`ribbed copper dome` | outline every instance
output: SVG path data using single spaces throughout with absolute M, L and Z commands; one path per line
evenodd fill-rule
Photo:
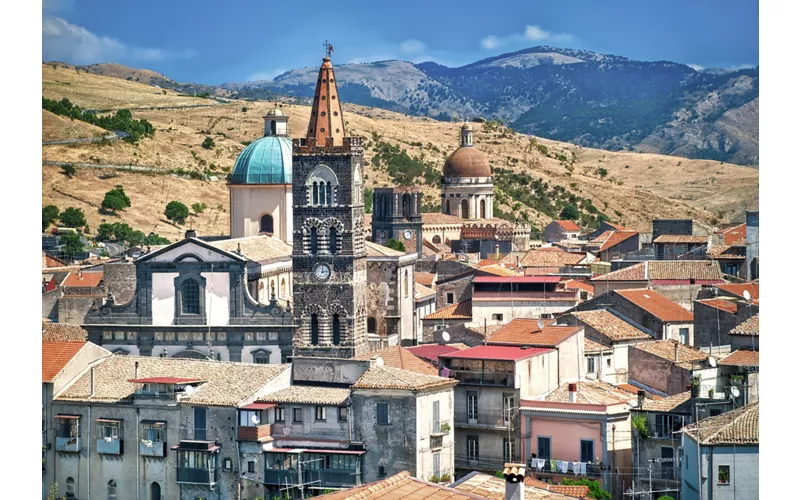
M 474 147 L 466 146 L 462 146 L 452 153 L 445 163 L 444 170 L 444 177 L 491 177 L 491 169 L 486 155 Z

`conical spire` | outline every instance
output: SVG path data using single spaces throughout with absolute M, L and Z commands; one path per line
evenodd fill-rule
M 333 146 L 343 146 L 343 139 L 346 135 L 341 107 L 332 64 L 329 57 L 324 57 L 320 69 L 313 102 L 307 137 L 308 144 L 322 147 L 326 145 L 328 138 L 333 138 Z

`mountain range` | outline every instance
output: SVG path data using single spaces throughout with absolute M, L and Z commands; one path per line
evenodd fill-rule
M 414 63 L 396 60 L 335 66 L 341 99 L 347 102 L 442 120 L 485 118 L 501 120 L 516 130 L 546 138 L 610 150 L 628 150 L 716 160 L 758 166 L 758 68 L 727 71 L 718 68 L 699 70 L 683 64 L 665 61 L 646 62 L 586 51 L 539 46 L 453 68 L 432 62 Z M 318 68 L 310 67 L 286 72 L 269 81 L 223 84 L 219 86 L 241 97 L 268 92 L 304 98 L 313 96 Z

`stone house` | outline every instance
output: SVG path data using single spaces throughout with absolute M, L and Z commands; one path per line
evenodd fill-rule
M 472 296 L 472 281 L 475 276 L 474 268 L 469 271 L 454 275 L 446 276 L 439 274 L 435 283 L 436 299 L 436 308 L 438 309 L 458 303 L 470 300 Z
M 575 289 L 568 289 L 561 283 L 559 276 L 476 276 L 472 281 L 472 322 L 476 326 L 504 324 L 516 318 L 551 318 L 557 314 L 568 310 L 578 305 L 580 301 L 580 292 Z
M 759 315 L 755 314 L 729 331 L 728 335 L 731 342 L 731 349 L 735 350 L 743 348 L 749 348 L 757 351 L 759 348 Z
M 685 392 L 692 384 L 692 376 L 697 372 L 711 367 L 708 354 L 673 340 L 659 340 L 635 344 L 628 347 L 629 382 L 634 385 L 656 394 L 666 396 Z M 716 388 L 716 372 L 707 374 L 699 374 L 703 378 L 699 389 L 700 393 Z
M 694 308 L 694 347 L 713 348 L 718 351 L 722 348 L 729 348 L 735 343 L 740 346 L 739 340 L 741 336 L 732 337 L 730 333 L 754 315 L 758 314 L 759 306 L 747 303 L 740 299 L 720 294 L 718 297 L 713 298 L 696 300 Z
M 710 244 L 710 237 L 701 235 L 668 235 L 664 234 L 654 238 L 653 243 L 655 250 L 656 260 L 705 259 L 707 250 Z
M 640 250 L 639 232 L 634 231 L 611 230 L 602 233 L 590 240 L 587 246 L 587 251 L 597 256 L 599 260 L 606 262 L 623 258 L 629 253 Z
M 564 241 L 578 241 L 580 238 L 581 229 L 574 221 L 568 220 L 555 220 L 544 227 L 543 240 L 549 243 Z
M 413 317 L 414 321 L 414 334 L 413 336 L 417 343 L 424 343 L 424 324 L 423 319 L 436 310 L 436 291 L 415 281 L 414 288 L 414 295 L 415 301 Z
M 405 253 L 371 242 L 366 242 L 367 260 L 367 338 L 371 350 L 391 345 L 413 345 L 415 338 L 414 318 L 415 298 L 414 265 L 417 259 L 417 253 Z

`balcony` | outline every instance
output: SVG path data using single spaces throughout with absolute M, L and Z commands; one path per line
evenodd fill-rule
M 515 378 L 513 372 L 495 372 L 489 371 L 467 370 L 451 369 L 450 374 L 456 378 L 462 385 L 474 385 L 504 387 L 514 387 Z
M 497 410 L 479 410 L 476 412 L 468 412 L 463 410 L 455 413 L 455 425 L 458 427 L 480 429 L 515 430 L 518 425 L 518 415 L 516 409 L 502 410 Z
M 439 449 L 443 447 L 444 437 L 444 435 L 440 435 L 436 436 L 432 435 L 431 437 L 430 435 L 430 448 L 433 449 Z
M 435 421 L 430 423 L 430 433 L 433 437 L 433 435 L 445 435 L 449 433 L 452 428 L 452 423 L 448 420 L 441 420 L 439 421 Z
M 151 441 L 142 439 L 139 444 L 139 452 L 141 456 L 158 457 L 162 457 L 162 458 L 166 456 L 166 443 L 158 441 Z
M 319 480 L 318 485 L 323 488 L 346 488 L 361 485 L 361 475 L 359 469 L 326 469 L 320 470 L 306 469 L 303 474 L 305 483 L 312 483 Z
M 77 453 L 81 451 L 81 438 L 77 437 L 55 437 L 55 451 L 60 452 Z
M 255 441 L 259 442 L 272 440 L 272 424 L 264 424 L 263 425 L 253 426 L 238 426 L 237 440 L 241 441 Z
M 195 484 L 199 484 L 212 486 L 218 482 L 218 469 L 206 469 L 182 467 L 178 466 L 177 469 L 177 477 L 176 482 L 180 483 Z
M 281 469 L 265 469 L 264 474 L 264 484 L 279 485 L 283 486 L 287 484 L 295 484 L 299 483 L 298 478 L 298 473 L 297 469 L 289 469 L 285 470 Z
M 116 455 L 123 455 L 123 440 L 118 438 L 97 438 L 96 445 L 97 453 L 101 454 Z
M 456 468 L 463 469 L 490 471 L 495 472 L 504 468 L 504 464 L 508 462 L 513 462 L 516 460 L 506 460 L 507 457 L 480 455 L 476 456 L 460 455 L 456 454 L 454 458 Z

